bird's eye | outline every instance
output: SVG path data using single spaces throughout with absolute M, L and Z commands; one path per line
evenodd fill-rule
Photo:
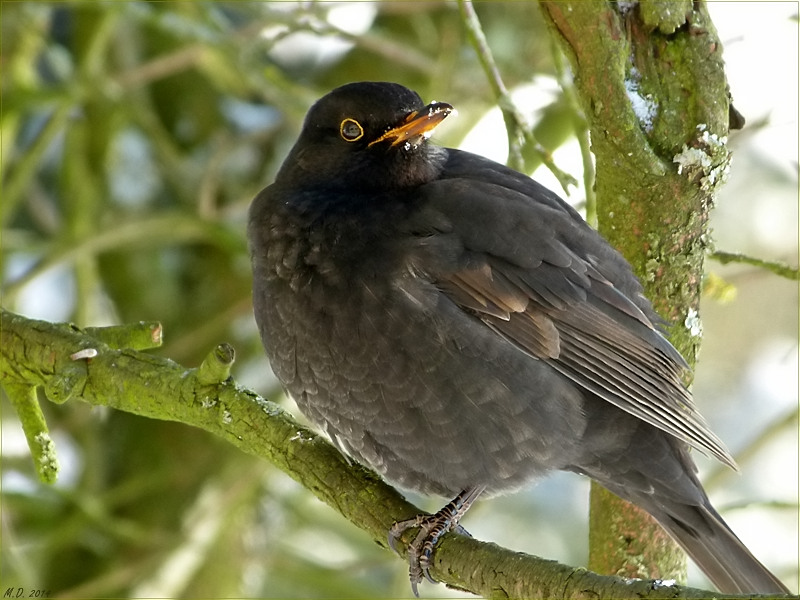
M 348 142 L 353 142 L 358 140 L 364 135 L 364 131 L 361 125 L 356 120 L 349 118 L 345 118 L 340 125 L 340 134 L 343 139 Z

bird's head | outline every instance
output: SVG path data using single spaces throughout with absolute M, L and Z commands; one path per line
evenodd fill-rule
M 344 187 L 351 189 L 395 188 L 416 185 L 432 179 L 437 175 L 444 160 L 444 151 L 426 143 L 434 128 L 453 111 L 453 106 L 440 102 L 424 105 L 418 94 L 398 84 L 383 82 L 358 82 L 339 87 L 317 101 L 308 112 L 300 136 L 278 175 L 278 181 L 287 181 L 305 186 Z

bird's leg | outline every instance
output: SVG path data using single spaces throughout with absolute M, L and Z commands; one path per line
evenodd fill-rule
M 484 486 L 476 486 L 464 490 L 445 506 L 433 515 L 418 515 L 412 519 L 396 522 L 389 531 L 389 546 L 396 551 L 396 543 L 405 531 L 412 528 L 419 527 L 420 531 L 408 548 L 409 576 L 413 593 L 418 597 L 417 587 L 423 576 L 431 582 L 437 583 L 430 574 L 429 569 L 432 553 L 441 536 L 454 529 L 459 533 L 469 536 L 468 532 L 459 525 L 459 521 L 477 498 L 484 491 Z

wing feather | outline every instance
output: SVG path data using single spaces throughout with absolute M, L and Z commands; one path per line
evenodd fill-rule
M 516 294 L 503 294 L 494 289 L 495 281 L 512 281 L 495 265 L 488 269 L 472 270 L 466 277 L 459 273 L 449 278 L 446 290 L 459 290 L 474 301 L 461 305 L 477 314 L 487 325 L 536 359 L 542 360 L 581 386 L 622 409 L 675 436 L 701 451 L 735 468 L 735 463 L 721 441 L 710 429 L 695 407 L 690 393 L 684 386 L 681 378 L 685 365 L 677 352 L 634 305 L 618 307 L 622 298 L 603 289 L 611 284 L 592 282 L 588 289 L 573 290 L 571 299 L 566 294 L 575 285 L 566 277 L 560 287 L 551 285 L 533 290 L 533 274 L 525 274 L 528 287 L 527 301 L 524 305 Z M 553 272 L 549 272 L 548 281 L 553 283 Z M 500 315 L 490 307 L 502 309 Z M 450 294 L 456 302 L 459 294 Z
M 452 226 L 447 228 L 450 246 L 446 263 L 412 255 L 413 271 L 424 275 L 456 304 L 535 359 L 543 361 L 577 385 L 736 469 L 733 458 L 696 409 L 682 380 L 688 365 L 657 328 L 662 323 L 642 293 L 642 288 L 626 261 L 569 207 L 531 180 L 515 179 L 513 189 L 507 188 L 508 174 L 493 183 L 491 172 L 482 172 L 480 180 L 473 180 L 466 173 L 442 182 L 452 194 L 433 193 L 431 204 Z

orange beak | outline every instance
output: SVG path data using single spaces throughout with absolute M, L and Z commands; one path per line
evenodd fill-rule
M 378 138 L 369 143 L 370 147 L 381 142 L 390 141 L 392 147 L 402 144 L 407 143 L 415 147 L 430 136 L 434 129 L 454 110 L 451 105 L 441 102 L 434 102 L 419 111 L 413 112 L 406 116 L 402 123 L 386 132 Z

